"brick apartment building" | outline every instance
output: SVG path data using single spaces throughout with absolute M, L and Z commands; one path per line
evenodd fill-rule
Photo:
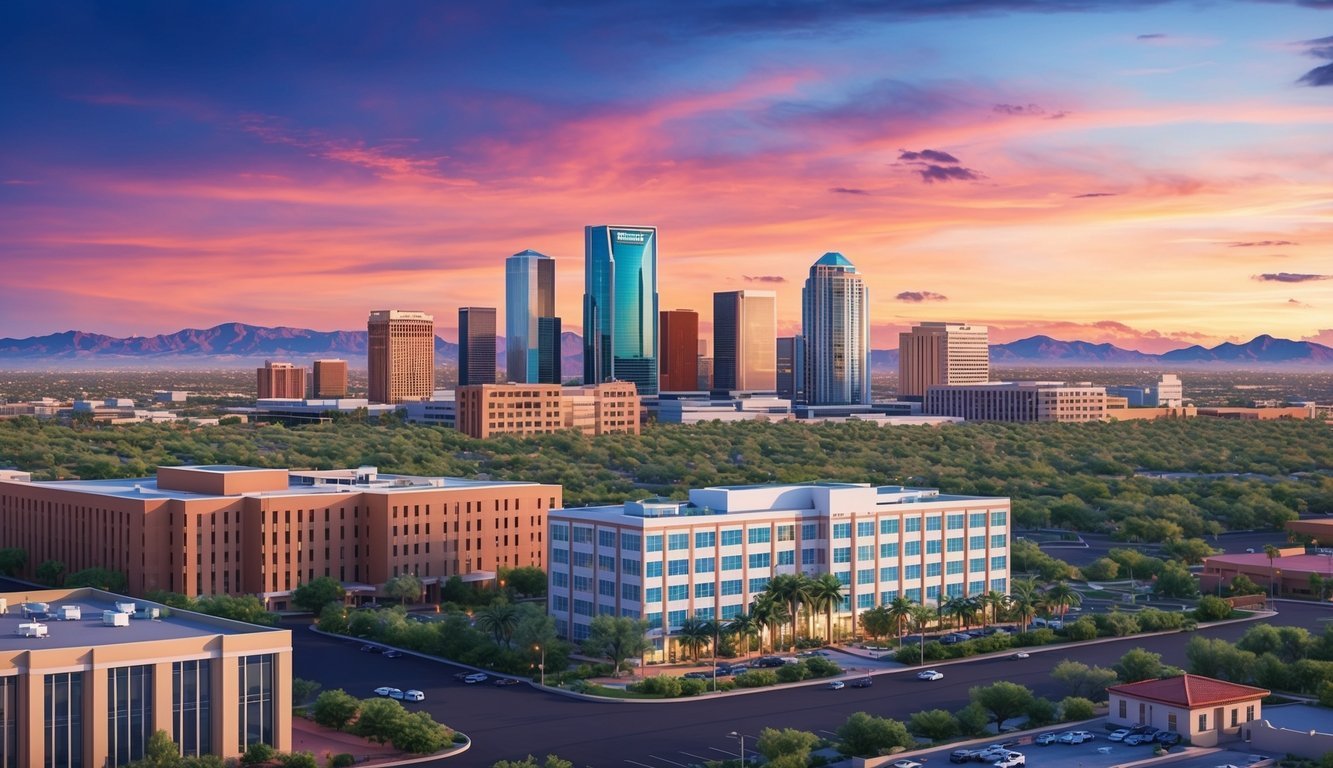
M 38 482 L 0 481 L 0 547 L 18 547 L 28 552 L 27 577 L 46 559 L 64 562 L 68 573 L 97 566 L 126 573 L 130 592 L 141 595 L 159 589 L 191 595 L 256 594 L 281 610 L 297 585 L 325 576 L 372 589 L 401 574 L 416 574 L 432 599 L 445 579 L 457 575 L 470 582 L 491 579 L 499 568 L 544 565 L 546 514 L 563 503 L 560 485 L 379 474 L 373 467 L 317 472 L 216 465 L 159 468 L 155 479 Z

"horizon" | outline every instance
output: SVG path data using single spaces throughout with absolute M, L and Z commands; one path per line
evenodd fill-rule
M 810 265 L 826 250 L 846 254 L 871 286 L 872 348 L 896 349 L 896 334 L 921 321 L 986 324 L 996 345 L 1040 335 L 1155 353 L 1269 336 L 1331 345 L 1333 164 L 1324 134 L 1333 120 L 1333 17 L 1324 3 L 1241 1 L 1206 7 L 1182 0 L 1090 0 L 1037 11 L 1019 0 L 870 5 L 830 2 L 668 4 L 647 0 L 566 8 L 519 2 L 455 9 L 422 2 L 347 5 L 333 13 L 310 1 L 278 7 L 249 0 L 215 9 L 148 1 L 127 5 L 13 3 L 0 10 L 0 84 L 9 96 L 0 124 L 8 151 L 0 160 L 0 266 L 9 295 L 0 310 L 0 337 L 28 338 L 75 328 L 122 338 L 213 327 L 240 316 L 265 327 L 360 329 L 373 308 L 419 308 L 438 317 L 437 332 L 455 333 L 459 305 L 503 306 L 503 259 L 528 247 L 556 259 L 558 311 L 567 330 L 582 332 L 582 226 L 622 220 L 659 227 L 660 307 L 698 310 L 701 336 L 711 329 L 711 302 L 696 291 L 762 288 L 778 292 L 778 335 L 799 333 L 800 286 Z

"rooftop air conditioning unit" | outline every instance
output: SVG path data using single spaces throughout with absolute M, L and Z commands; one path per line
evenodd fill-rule
M 81 621 L 81 607 L 76 605 L 64 605 L 60 607 L 59 618 L 64 621 Z
M 18 625 L 17 630 L 18 635 L 24 637 L 35 637 L 39 638 L 48 636 L 48 626 L 34 622 L 32 623 L 23 623 Z
M 127 601 L 119 601 L 115 603 L 116 610 L 121 613 L 132 614 L 136 612 L 137 608 L 136 603 Z
M 126 613 L 110 610 L 103 611 L 102 621 L 104 626 L 121 627 L 129 627 L 130 615 Z

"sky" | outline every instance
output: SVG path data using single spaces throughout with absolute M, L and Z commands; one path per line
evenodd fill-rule
M 394 308 L 434 312 L 440 336 L 455 337 L 459 305 L 503 305 L 503 258 L 529 247 L 557 258 L 557 305 L 567 330 L 580 330 L 585 224 L 657 225 L 661 309 L 696 308 L 709 329 L 712 290 L 777 290 L 780 334 L 799 333 L 801 282 L 824 251 L 845 253 L 870 284 L 873 347 L 896 348 L 898 332 L 921 320 L 986 323 L 997 343 L 1042 333 L 1151 351 L 1248 339 L 1261 333 L 1333 344 L 1333 1 L 1009 0 L 593 0 L 537 2 L 67 2 L 12 0 L 0 8 L 0 338 L 74 330 L 142 336 L 235 321 L 330 330 L 363 328 L 368 310 Z

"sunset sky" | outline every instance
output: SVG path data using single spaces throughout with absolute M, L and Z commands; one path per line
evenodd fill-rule
M 799 331 L 801 280 L 822 252 L 842 251 L 869 279 L 874 347 L 896 348 L 898 330 L 925 319 L 989 323 L 994 342 L 1043 333 L 1152 351 L 1270 334 L 1333 344 L 1333 2 L 1179 2 L 1140 0 L 855 0 L 783 0 L 516 2 L 17 2 L 0 6 L 0 337 L 19 337 L 75 329 L 120 335 L 160 333 L 233 321 L 333 330 L 363 328 L 368 309 L 430 310 L 443 337 L 454 339 L 458 305 L 503 305 L 503 258 L 528 247 L 557 258 L 558 306 L 568 330 L 581 326 L 583 225 L 608 223 L 659 226 L 661 308 L 698 308 L 707 327 L 712 291 L 754 287 L 779 291 L 779 332 Z

